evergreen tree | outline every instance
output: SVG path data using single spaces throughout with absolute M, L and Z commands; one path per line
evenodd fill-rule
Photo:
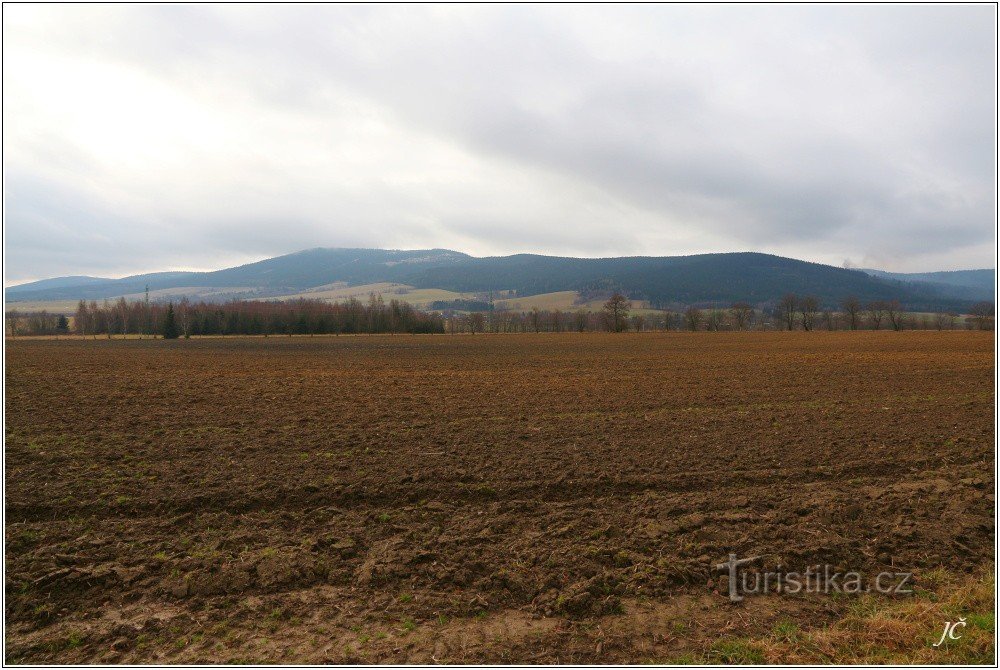
M 57 333 L 63 334 L 67 333 L 69 329 L 69 324 L 68 320 L 65 315 L 59 315 L 56 326 Z
M 172 303 L 169 302 L 164 321 L 162 334 L 164 339 L 174 339 L 178 338 L 178 331 L 176 323 L 174 309 Z

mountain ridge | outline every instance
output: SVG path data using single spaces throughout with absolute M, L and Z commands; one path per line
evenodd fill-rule
M 529 254 L 477 257 L 447 249 L 397 250 L 317 247 L 214 271 L 145 273 L 119 279 L 84 277 L 56 277 L 4 289 L 7 301 L 102 299 L 151 291 L 192 289 L 199 287 L 215 289 L 215 298 L 280 296 L 334 283 L 361 285 L 383 282 L 472 293 L 506 291 L 521 296 L 571 290 L 580 292 L 618 290 L 654 304 L 722 304 L 741 300 L 755 304 L 772 303 L 786 293 L 811 294 L 830 307 L 849 294 L 864 300 L 895 299 L 916 310 L 961 309 L 978 300 L 991 299 L 992 270 L 957 271 L 943 280 L 935 280 L 936 273 L 903 274 L 850 269 L 757 252 L 735 252 L 678 256 L 638 256 L 583 258 Z
M 952 296 L 973 300 L 982 300 L 987 296 L 992 297 L 995 292 L 995 272 L 991 269 L 980 269 L 910 273 L 898 273 L 872 269 L 865 269 L 862 271 L 879 278 L 904 282 L 910 284 L 942 288 Z

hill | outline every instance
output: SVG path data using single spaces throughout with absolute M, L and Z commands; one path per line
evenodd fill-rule
M 394 251 L 367 249 L 321 249 L 302 251 L 236 267 L 209 272 L 165 272 L 135 275 L 119 279 L 89 281 L 76 284 L 62 280 L 43 280 L 5 289 L 7 300 L 100 299 L 132 294 L 182 288 L 196 289 L 226 287 L 232 295 L 246 294 L 254 296 L 276 295 L 284 292 L 304 290 L 331 283 L 361 284 L 388 281 L 414 273 L 425 267 L 437 266 L 472 257 L 446 250 Z
M 993 300 L 995 295 L 995 270 L 987 269 L 917 273 L 895 273 L 871 269 L 862 270 L 875 277 L 919 286 L 926 290 L 934 290 L 953 297 L 971 300 Z
M 140 295 L 148 288 L 152 299 L 176 299 L 183 295 L 212 300 L 292 296 L 331 299 L 350 286 L 389 284 L 407 286 L 406 292 L 423 289 L 426 296 L 472 298 L 477 295 L 510 298 L 575 291 L 583 304 L 589 297 L 619 290 L 650 305 L 723 305 L 742 300 L 754 304 L 773 303 L 786 293 L 815 295 L 825 306 L 835 306 L 844 296 L 853 295 L 861 300 L 898 299 L 911 311 L 961 310 L 980 297 L 965 284 L 945 281 L 902 280 L 885 272 L 885 276 L 765 254 L 747 252 L 665 257 L 574 258 L 524 254 L 481 258 L 445 249 L 403 251 L 393 250 L 316 248 L 214 272 L 161 272 L 110 280 L 90 277 L 49 279 L 9 288 L 5 291 L 7 301 L 29 302 L 84 299 L 91 300 Z

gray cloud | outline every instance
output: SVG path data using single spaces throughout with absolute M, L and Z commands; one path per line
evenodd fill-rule
M 176 267 L 213 267 L 313 246 L 451 247 L 481 255 L 522 251 L 586 255 L 665 254 L 752 249 L 838 264 L 845 260 L 903 271 L 992 266 L 995 228 L 996 8 L 991 6 L 608 7 L 196 6 L 12 6 L 5 13 L 5 95 L 7 282 L 56 274 L 109 274 Z

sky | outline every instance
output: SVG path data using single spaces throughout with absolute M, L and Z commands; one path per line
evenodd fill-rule
M 760 251 L 840 266 L 922 271 L 994 267 L 996 246 L 997 8 L 993 5 L 951 6 L 614 6 L 4 5 L 4 285 L 59 275 L 115 276 L 167 269 L 216 269 L 312 247 L 447 248 L 482 256 L 525 252 L 590 257 Z

